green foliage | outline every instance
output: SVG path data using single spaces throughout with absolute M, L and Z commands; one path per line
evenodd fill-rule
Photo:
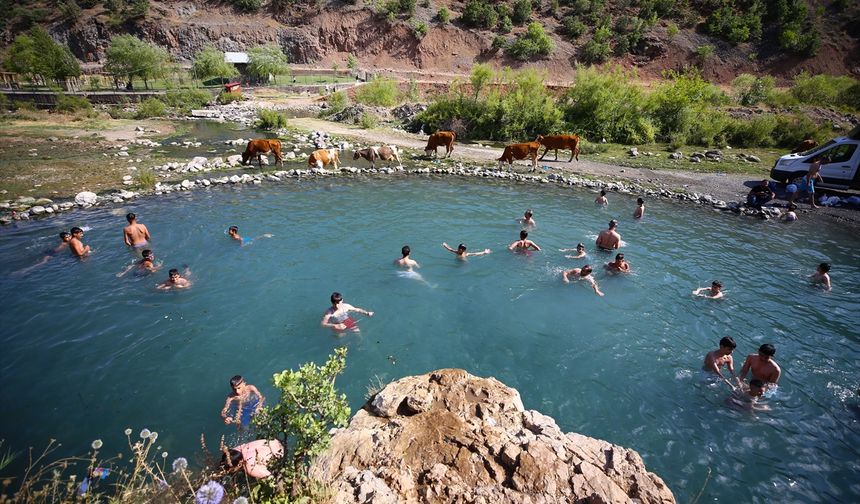
M 707 107 L 725 104 L 728 100 L 725 94 L 715 86 L 703 80 L 697 72 L 692 71 L 685 73 L 668 72 L 666 77 L 671 80 L 660 85 L 649 97 L 651 116 L 658 128 L 660 139 L 682 141 L 693 132 L 697 121 L 707 121 L 709 116 L 706 112 Z
M 488 64 L 477 64 L 473 65 L 470 75 L 470 81 L 474 94 L 474 99 L 479 100 L 481 90 L 494 78 L 495 74 L 493 70 Z
M 759 77 L 749 74 L 741 74 L 732 81 L 732 88 L 738 103 L 744 106 L 750 106 L 762 103 L 767 103 L 773 95 L 775 88 L 775 82 L 773 77 L 767 76 Z
M 86 97 L 80 96 L 75 96 L 63 94 L 58 94 L 56 101 L 56 111 L 64 113 L 91 112 L 93 109 L 92 104 L 88 101 Z
M 355 98 L 358 103 L 375 106 L 382 106 L 389 107 L 397 104 L 397 83 L 392 79 L 378 76 L 369 82 L 359 87 L 356 91 Z
M 807 23 L 803 25 L 798 21 L 792 21 L 784 26 L 778 37 L 779 44 L 782 49 L 807 57 L 815 55 L 820 47 L 820 36 L 816 27 L 811 23 Z
M 708 17 L 705 24 L 706 31 L 711 34 L 722 38 L 733 44 L 737 44 L 760 38 L 762 30 L 761 16 L 763 11 L 763 6 L 760 0 L 752 0 L 748 2 L 739 0 L 743 5 L 739 7 L 735 5 L 733 1 L 722 3 Z
M 570 130 L 579 132 L 587 137 L 599 139 L 604 138 L 610 141 L 633 144 L 647 143 L 654 140 L 654 129 L 646 116 L 647 106 L 646 99 L 641 89 L 635 82 L 635 74 L 616 68 L 608 72 L 601 72 L 592 68 L 578 68 L 573 85 L 562 97 L 564 119 Z
M 586 139 L 582 139 L 580 143 L 580 152 L 585 155 L 604 153 L 608 151 L 610 146 L 605 143 L 598 143 L 590 142 Z
M 507 38 L 502 35 L 496 35 L 493 40 L 492 45 L 491 43 L 491 48 L 497 50 L 502 50 L 506 49 L 509 45 Z
M 345 369 L 346 347 L 336 349 L 323 366 L 307 363 L 301 366 L 298 371 L 286 370 L 273 376 L 273 385 L 280 393 L 279 401 L 272 406 L 265 406 L 254 419 L 262 439 L 279 439 L 286 451 L 282 459 L 271 464 L 270 468 L 275 475 L 275 480 L 285 482 L 288 488 L 287 494 L 293 494 L 305 480 L 310 461 L 327 447 L 330 439 L 330 428 L 345 426 L 351 413 L 345 394 L 339 393 L 335 387 L 336 379 Z
M 136 176 L 136 183 L 137 187 L 144 188 L 154 188 L 157 182 L 157 177 L 156 173 L 152 170 L 148 169 L 142 169 L 144 170 L 139 170 Z
M 601 63 L 609 59 L 612 51 L 609 43 L 612 33 L 607 26 L 600 26 L 595 32 L 591 40 L 586 43 L 582 51 L 582 58 L 587 63 Z
M 235 8 L 240 11 L 245 12 L 255 12 L 259 10 L 261 6 L 261 0 L 232 0 Z
M 428 29 L 427 23 L 420 21 L 413 24 L 413 30 L 417 38 L 420 39 L 424 37 L 427 33 Z
M 55 42 L 43 28 L 37 26 L 33 28 L 26 34 L 19 35 L 14 39 L 7 52 L 3 67 L 10 71 L 31 76 L 39 75 L 46 79 L 52 79 L 58 82 L 62 81 L 69 77 L 76 77 L 81 74 L 80 65 L 69 49 Z
M 511 20 L 515 25 L 521 25 L 527 22 L 531 16 L 532 10 L 532 4 L 531 0 L 515 0 L 513 6 Z
M 337 91 L 328 95 L 327 100 L 328 107 L 325 114 L 335 114 L 345 109 L 349 104 L 349 98 L 345 91 Z
M 715 49 L 713 45 L 709 44 L 704 44 L 696 47 L 695 53 L 699 62 L 703 64 L 711 59 L 714 54 Z
M 511 32 L 513 28 L 513 23 L 510 17 L 506 15 L 502 15 L 499 20 L 498 24 L 497 29 L 499 33 L 506 34 Z
M 199 79 L 205 80 L 213 78 L 218 78 L 223 80 L 240 74 L 233 65 L 225 61 L 224 54 L 213 46 L 209 45 L 196 54 L 191 69 L 193 74 Z
M 416 102 L 420 99 L 419 88 L 416 79 L 410 79 L 408 83 L 407 91 L 404 95 L 404 100 L 411 102 Z
M 276 110 L 263 108 L 258 110 L 258 118 L 255 126 L 262 129 L 269 130 L 274 130 L 286 128 L 288 124 L 287 116 L 283 113 Z
M 358 63 L 355 57 L 350 53 L 347 57 L 347 68 L 351 70 L 353 70 L 357 69 L 358 65 Z
M 792 96 L 803 104 L 826 106 L 838 106 L 860 111 L 858 93 L 860 95 L 859 80 L 846 76 L 834 76 L 822 74 L 813 76 L 806 72 L 802 72 L 795 77 L 791 92 Z
M 517 37 L 513 44 L 507 48 L 507 52 L 510 56 L 523 61 L 541 57 L 548 57 L 554 48 L 554 44 L 551 39 L 547 36 L 541 24 L 537 22 L 529 23 L 527 32 Z
M 0 113 L 4 113 L 11 109 L 11 103 L 8 97 L 4 94 L 0 93 Z M 0 447 L 2 447 L 2 440 L 0 440 Z M 0 464 L 0 469 L 2 469 L 2 464 Z M 0 461 L 2 461 L 2 457 L 0 457 Z
M 225 105 L 233 102 L 240 101 L 244 99 L 242 92 L 229 92 L 222 90 L 217 97 L 216 101 L 220 104 Z
M 154 117 L 161 117 L 167 114 L 167 107 L 165 103 L 155 97 L 151 97 L 143 101 L 138 108 L 136 115 L 136 119 L 142 119 Z
M 134 78 L 142 78 L 148 89 L 148 80 L 166 76 L 168 66 L 169 56 L 164 49 L 145 42 L 131 35 L 119 35 L 112 37 L 110 46 L 106 52 L 106 58 L 105 71 L 110 74 L 119 78 L 125 79 L 130 82 Z
M 575 16 L 565 16 L 562 21 L 562 32 L 571 42 L 575 42 L 580 37 L 587 31 L 586 25 Z
M 730 145 L 741 147 L 770 146 L 773 144 L 773 132 L 777 125 L 777 120 L 775 116 L 771 114 L 761 114 L 756 116 L 751 119 L 737 120 L 731 122 L 728 127 L 727 134 L 727 140 Z
M 830 127 L 826 125 L 819 126 L 806 116 L 798 114 L 788 115 L 779 114 L 776 118 L 776 123 L 771 135 L 775 145 L 788 148 L 792 148 L 801 142 L 806 139 L 813 139 L 821 143 L 823 143 L 832 137 L 832 131 Z
M 277 44 L 267 44 L 253 48 L 248 51 L 249 62 L 247 66 L 247 73 L 251 76 L 259 80 L 268 81 L 269 77 L 287 74 L 289 73 L 288 57 Z
M 63 19 L 73 24 L 82 16 L 82 8 L 73 0 L 66 0 L 58 3 L 58 9 Z
M 414 12 L 417 3 L 416 0 L 386 0 L 382 9 L 385 14 L 389 15 L 394 14 L 395 16 L 399 14 L 404 14 L 408 16 L 413 16 Z
M 207 91 L 200 89 L 180 89 L 176 90 L 169 90 L 165 93 L 164 102 L 171 107 L 182 113 L 187 113 L 191 110 L 201 108 L 209 104 L 212 100 L 212 95 Z
M 450 11 L 444 6 L 439 9 L 437 13 L 436 18 L 439 23 L 445 24 L 450 21 Z
M 148 12 L 149 4 L 149 0 L 105 0 L 104 4 L 106 8 L 111 15 L 111 21 L 114 25 L 118 25 L 130 19 L 144 17 Z
M 474 28 L 490 29 L 496 26 L 499 18 L 498 13 L 492 3 L 482 0 L 468 0 L 464 8 L 460 20 L 467 26 Z
M 666 32 L 669 39 L 671 40 L 678 35 L 679 31 L 678 25 L 674 23 L 670 23 L 667 27 Z
M 363 129 L 373 129 L 377 127 L 379 123 L 379 120 L 377 116 L 371 113 L 364 113 L 360 118 L 358 122 L 359 126 Z

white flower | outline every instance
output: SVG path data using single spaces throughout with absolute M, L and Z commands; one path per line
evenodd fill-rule
M 172 468 L 174 472 L 180 472 L 186 470 L 188 466 L 188 462 L 186 458 L 182 457 L 179 457 L 172 462 Z
M 93 450 L 99 450 L 103 445 L 103 444 L 102 440 L 98 439 L 97 439 L 92 442 L 91 446 Z
M 249 504 L 249 502 L 247 498 L 242 496 L 235 499 L 232 504 Z
M 158 433 L 156 432 L 151 432 L 149 436 L 150 442 L 154 443 L 157 439 L 158 437 Z
M 151 433 L 149 430 L 149 429 L 144 428 L 140 433 L 140 435 L 139 435 L 141 439 L 146 439 L 150 437 Z
M 130 428 L 126 428 L 124 432 L 126 436 L 130 436 L 132 433 L 132 429 Z

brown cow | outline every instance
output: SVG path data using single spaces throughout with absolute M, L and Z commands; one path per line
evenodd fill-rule
M 818 146 L 818 142 L 814 140 L 810 139 L 806 139 L 796 146 L 790 153 L 798 153 L 807 151 L 812 149 Z
M 555 150 L 555 160 L 558 161 L 558 149 L 571 150 L 571 156 L 568 162 L 570 162 L 575 158 L 578 162 L 578 156 L 580 152 L 580 146 L 581 138 L 577 135 L 550 135 L 546 136 L 538 135 L 535 141 L 546 147 L 544 152 L 538 160 L 542 160 L 550 148 Z
M 370 147 L 354 151 L 353 159 L 356 160 L 362 157 L 371 162 L 371 167 L 375 168 L 375 160 L 380 159 L 384 161 L 388 161 L 393 160 L 397 161 L 399 167 L 402 167 L 402 163 L 400 159 L 397 147 L 393 145 L 388 146 Z
M 249 141 L 245 150 L 242 154 L 242 165 L 248 165 L 255 156 L 258 161 L 259 167 L 262 168 L 261 157 L 263 155 L 274 154 L 276 161 L 283 166 L 283 159 L 281 153 L 281 142 L 276 139 L 259 139 Z
M 532 162 L 532 172 L 536 171 L 536 166 L 537 154 L 541 144 L 537 142 L 527 142 L 529 143 L 512 144 L 506 146 L 502 155 L 498 160 L 499 162 L 499 167 L 501 170 L 503 162 L 507 162 L 512 170 L 512 164 L 514 159 L 521 159 L 530 158 Z
M 330 164 L 334 165 L 334 169 L 338 169 L 339 159 L 339 150 L 334 148 L 329 149 L 321 149 L 313 151 L 310 155 L 308 161 L 308 167 L 316 167 L 321 169 Z
M 425 153 L 429 156 L 429 151 L 433 150 L 433 156 L 437 158 L 437 148 L 443 145 L 446 149 L 446 158 L 450 155 L 453 150 L 453 145 L 456 138 L 456 133 L 452 131 L 438 131 L 430 135 L 427 145 L 425 148 Z

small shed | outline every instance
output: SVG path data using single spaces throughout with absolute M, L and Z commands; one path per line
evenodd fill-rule
M 235 66 L 240 73 L 244 75 L 246 69 L 249 62 L 249 55 L 245 52 L 224 52 L 224 58 L 225 62 L 229 63 Z

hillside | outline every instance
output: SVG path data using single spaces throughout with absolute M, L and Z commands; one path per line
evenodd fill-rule
M 740 73 L 767 73 L 783 81 L 800 72 L 860 75 L 860 3 L 841 1 L 804 3 L 800 0 L 582 0 L 546 1 L 511 0 L 507 2 L 433 0 L 339 1 L 259 0 L 190 1 L 152 0 L 61 0 L 58 4 L 36 0 L 3 0 L 0 4 L 4 26 L 3 46 L 34 24 L 44 25 L 55 39 L 64 42 L 84 62 L 101 62 L 112 34 L 129 33 L 167 48 L 177 60 L 188 62 L 198 50 L 210 43 L 223 50 L 241 51 L 263 43 L 277 42 L 294 63 L 345 67 L 349 53 L 365 68 L 417 71 L 443 80 L 467 72 L 474 62 L 489 62 L 497 66 L 534 67 L 547 71 L 552 80 L 563 81 L 572 74 L 577 64 L 594 62 L 636 67 L 643 78 L 657 77 L 665 70 L 697 65 L 708 80 L 725 83 Z M 503 48 L 525 32 L 529 22 L 540 22 L 552 43 L 548 56 L 523 56 L 527 61 L 519 61 Z M 447 23 L 440 20 L 442 9 L 450 13 Z

